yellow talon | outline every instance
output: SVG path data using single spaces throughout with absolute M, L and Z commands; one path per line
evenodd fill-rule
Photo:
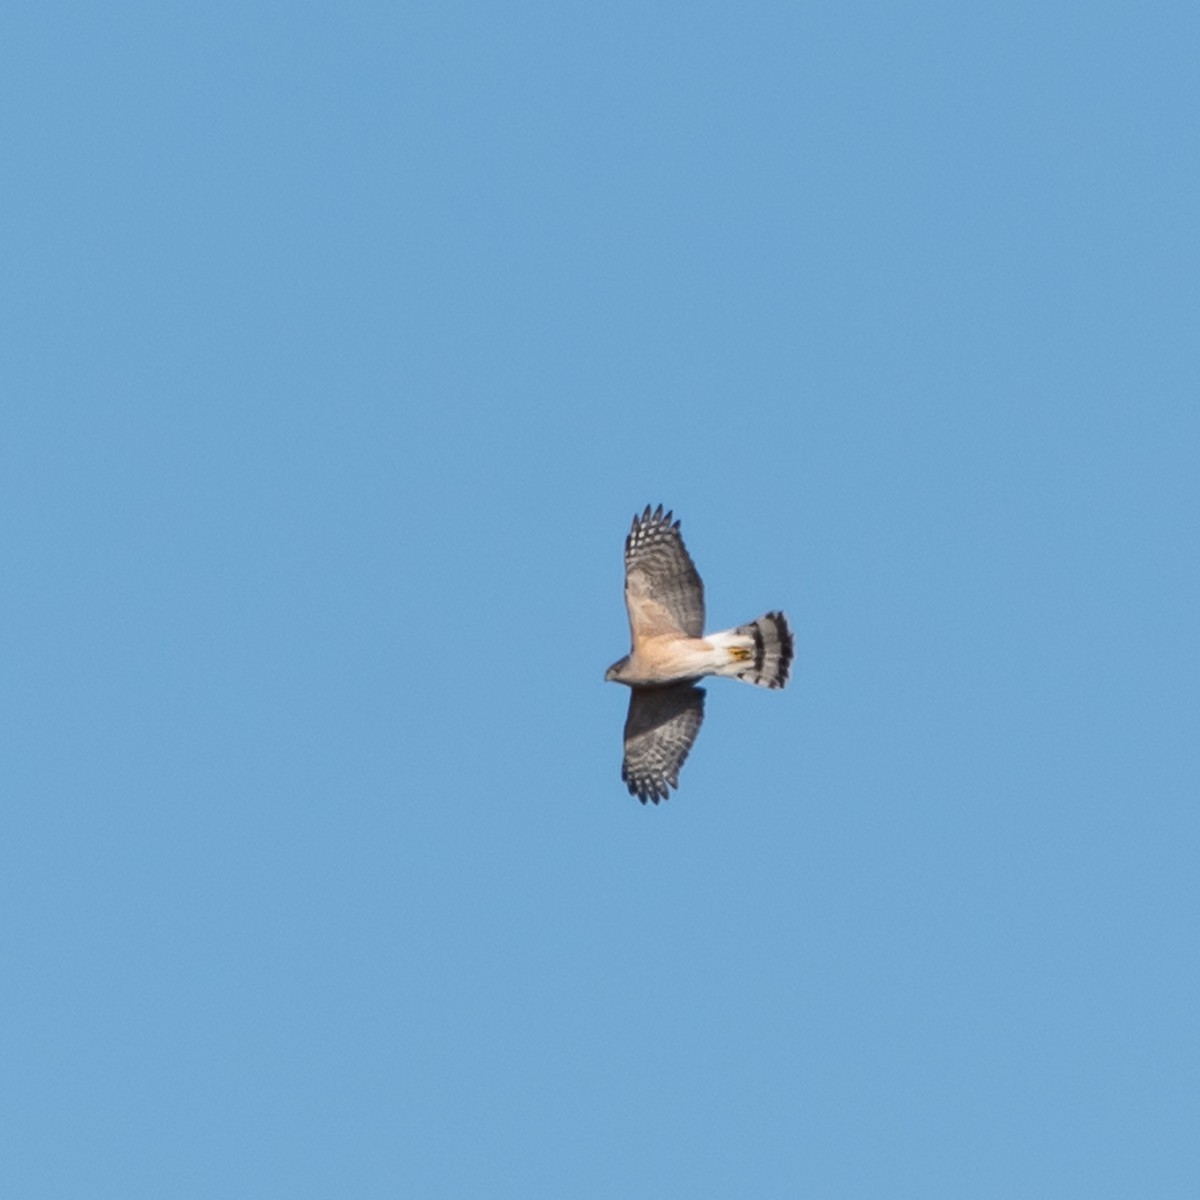
M 751 650 L 741 647 L 731 647 L 730 652 L 732 657 L 732 661 L 748 661 L 751 657 Z

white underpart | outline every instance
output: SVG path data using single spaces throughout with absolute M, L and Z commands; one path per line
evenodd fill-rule
M 737 659 L 733 652 L 735 647 L 746 648 L 753 655 L 753 637 L 729 630 L 699 638 L 682 638 L 672 635 L 644 640 L 618 678 L 624 682 L 635 684 L 665 683 L 684 679 L 715 675 L 735 676 L 747 667 L 747 655 Z
M 742 634 L 733 629 L 705 635 L 703 640 L 709 643 L 714 649 L 712 669 L 706 673 L 729 676 L 735 676 L 746 671 L 748 666 L 753 664 L 755 642 L 752 635 Z M 747 650 L 751 653 L 748 661 L 745 656 L 736 656 L 731 652 L 735 650 Z

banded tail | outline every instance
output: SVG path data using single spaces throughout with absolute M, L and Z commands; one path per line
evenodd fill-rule
M 768 613 L 753 622 L 722 633 L 707 636 L 706 640 L 716 647 L 730 651 L 730 660 L 717 669 L 716 674 L 731 676 L 755 685 L 775 689 L 785 687 L 794 655 L 793 637 L 784 614 L 777 611 Z

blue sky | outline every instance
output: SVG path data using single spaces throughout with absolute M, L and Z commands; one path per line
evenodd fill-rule
M 0 349 L 4 693 L 0 1185 L 26 1197 L 1185 1197 L 1200 1187 L 1198 534 L 1200 154 L 1193 4 L 283 5 L 17 5 L 0 34 L 4 271 Z M 620 547 L 633 511 L 661 500 L 680 516 L 718 628 L 781 606 L 798 634 L 794 683 L 778 695 L 714 680 L 704 730 L 669 803 L 643 809 L 618 778 L 626 693 L 602 674 L 627 648 Z

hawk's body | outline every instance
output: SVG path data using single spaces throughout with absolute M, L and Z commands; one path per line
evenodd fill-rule
M 660 507 L 634 518 L 626 543 L 626 601 L 631 630 L 631 653 L 608 669 L 606 679 L 628 684 L 633 691 L 625 729 L 625 756 L 622 773 L 630 791 L 644 801 L 666 799 L 695 738 L 703 717 L 704 692 L 693 681 L 705 675 L 728 675 L 769 689 L 784 687 L 793 655 L 793 640 L 783 613 L 774 611 L 747 625 L 703 636 L 704 614 L 703 585 L 682 540 L 678 523 Z

